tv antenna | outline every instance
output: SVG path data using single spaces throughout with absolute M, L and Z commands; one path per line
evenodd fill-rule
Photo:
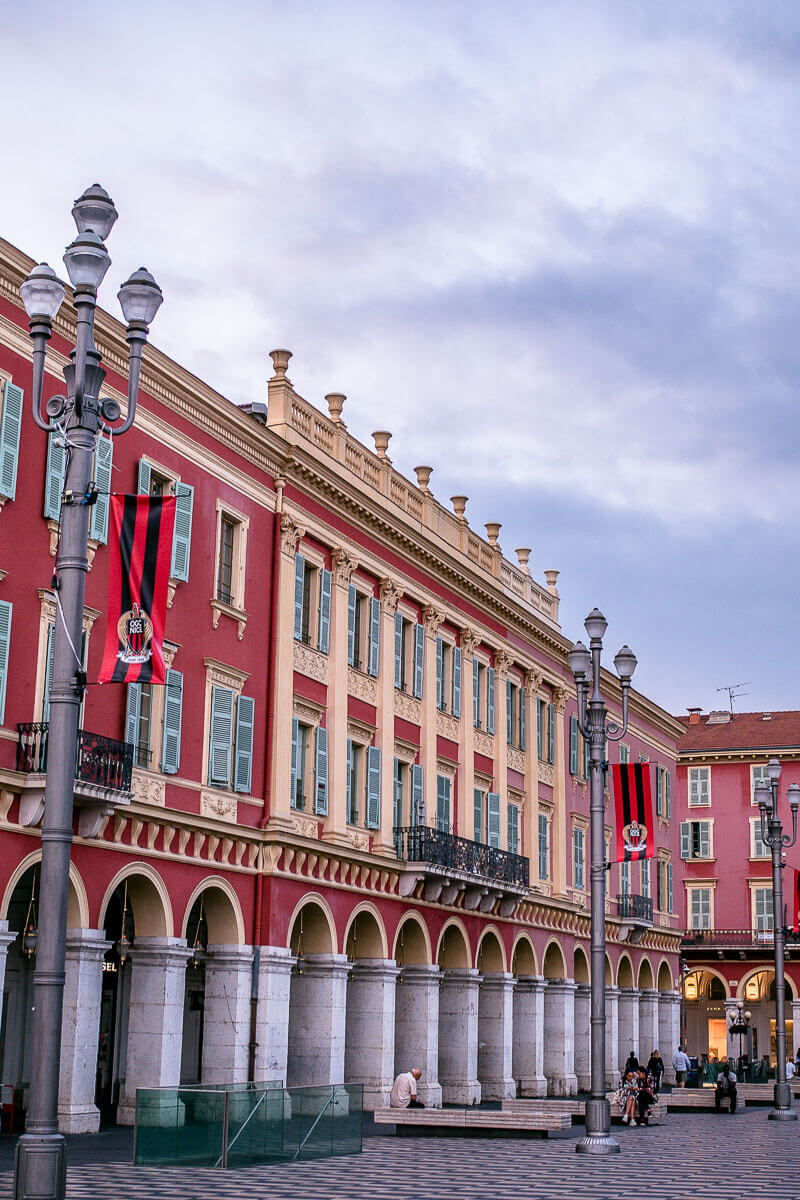
M 727 692 L 729 699 L 729 703 L 731 716 L 734 712 L 733 700 L 737 698 L 749 694 L 749 692 L 737 690 L 751 686 L 751 681 L 747 681 L 740 683 L 719 687 L 715 690 L 718 692 Z

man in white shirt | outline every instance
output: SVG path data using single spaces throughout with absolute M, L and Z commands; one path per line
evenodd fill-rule
M 684 1088 L 686 1084 L 687 1073 L 691 1066 L 690 1059 L 680 1045 L 673 1056 L 673 1067 L 676 1073 L 676 1083 L 679 1088 Z
M 789 1057 L 786 1062 L 786 1075 L 787 1081 L 792 1078 L 796 1075 L 796 1069 L 794 1061 Z
M 727 1095 L 730 1100 L 729 1112 L 734 1115 L 737 1105 L 737 1078 L 727 1062 L 724 1062 L 717 1078 L 715 1093 L 715 1111 L 721 1111 L 721 1101 Z
M 424 1104 L 417 1100 L 417 1080 L 422 1076 L 420 1067 L 414 1067 L 410 1071 L 399 1074 L 395 1080 L 390 1095 L 390 1107 L 402 1109 L 413 1107 L 423 1108 Z

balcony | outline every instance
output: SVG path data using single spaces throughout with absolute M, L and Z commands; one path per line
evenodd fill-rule
M 772 958 L 774 943 L 774 931 L 770 929 L 745 929 L 691 929 L 684 932 L 681 942 L 681 953 L 688 958 L 707 958 L 711 952 L 719 959 L 734 957 L 744 960 L 751 955 Z M 800 934 L 790 928 L 785 931 L 785 950 L 787 955 L 796 954 L 800 948 Z
M 74 803 L 79 810 L 78 835 L 86 837 L 95 836 L 104 817 L 108 816 L 118 807 L 129 805 L 131 800 L 131 783 L 134 749 L 133 745 L 79 729 L 75 773 Z M 18 735 L 16 769 L 26 775 L 20 805 L 20 824 L 27 826 L 37 825 L 43 817 L 46 780 L 49 723 L 23 723 L 17 725 Z
M 652 898 L 636 894 L 624 893 L 617 896 L 617 915 L 621 919 L 650 926 L 653 922 L 653 902 Z
M 426 826 L 395 828 L 394 838 L 397 857 L 408 864 L 408 871 L 401 877 L 399 891 L 402 896 L 410 896 L 419 883 L 423 881 L 423 898 L 429 901 L 452 906 L 462 894 L 464 909 L 490 913 L 499 902 L 498 915 L 510 916 L 529 889 L 529 862 L 527 858 Z

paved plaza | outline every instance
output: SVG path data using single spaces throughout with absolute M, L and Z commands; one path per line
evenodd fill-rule
M 367 1137 L 362 1155 L 324 1161 L 256 1167 L 226 1172 L 211 1169 L 141 1168 L 122 1160 L 130 1151 L 130 1135 L 111 1134 L 70 1140 L 69 1200 L 155 1200 L 168 1197 L 183 1200 L 383 1200 L 499 1200 L 529 1196 L 549 1200 L 564 1200 L 575 1194 L 601 1200 L 643 1195 L 649 1200 L 800 1200 L 800 1125 L 769 1122 L 766 1108 L 743 1111 L 732 1118 L 726 1114 L 671 1115 L 667 1125 L 647 1128 L 614 1128 L 623 1154 L 599 1160 L 574 1154 L 574 1141 L 582 1132 L 581 1127 L 548 1140 Z M 0 1149 L 0 1200 L 9 1200 L 13 1193 L 9 1142 Z

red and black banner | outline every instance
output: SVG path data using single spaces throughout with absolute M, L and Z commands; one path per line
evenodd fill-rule
M 119 495 L 110 496 L 109 575 L 108 610 L 105 650 L 98 682 L 135 682 L 163 684 L 165 680 L 163 645 L 176 499 L 172 496 Z
M 654 836 L 651 779 L 651 764 L 647 763 L 612 764 L 612 770 L 617 826 L 617 843 L 616 862 L 636 861 L 654 856 Z
M 800 870 L 795 869 L 793 873 L 794 878 L 793 899 L 793 907 L 792 928 L 800 935 Z

